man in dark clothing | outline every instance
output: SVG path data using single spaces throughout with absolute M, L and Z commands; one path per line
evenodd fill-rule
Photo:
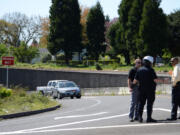
M 141 59 L 136 59 L 135 62 L 135 67 L 133 68 L 129 71 L 128 80 L 128 86 L 131 93 L 131 103 L 129 116 L 130 122 L 133 122 L 134 120 L 138 120 L 138 96 L 139 90 L 138 92 L 138 87 L 136 86 L 133 88 L 131 88 L 131 86 L 135 77 L 137 71 L 141 66 Z M 135 118 L 134 116 L 135 114 Z
M 138 83 L 139 83 L 139 105 L 138 110 L 139 118 L 139 122 L 142 122 L 143 120 L 142 118 L 144 106 L 146 103 L 147 100 L 147 121 L 145 122 L 156 122 L 156 120 L 152 119 L 153 104 L 155 100 L 155 92 L 156 86 L 157 76 L 153 68 L 152 67 L 153 61 L 153 57 L 149 56 L 145 56 L 143 60 L 143 67 L 138 70 L 136 74 L 135 78 L 133 82 L 133 86 L 134 85 Z

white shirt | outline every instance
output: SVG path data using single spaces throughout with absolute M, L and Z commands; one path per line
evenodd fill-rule
M 180 79 L 180 64 L 178 64 L 174 67 L 172 75 L 172 83 L 174 87 L 178 81 L 179 83 Z

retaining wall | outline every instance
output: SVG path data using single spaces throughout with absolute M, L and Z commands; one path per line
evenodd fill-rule
M 94 72 L 88 71 L 63 71 L 45 70 L 41 70 L 23 69 L 19 69 L 9 68 L 9 85 L 20 85 L 24 87 L 28 87 L 31 90 L 35 90 L 37 86 L 46 86 L 48 81 L 51 80 L 69 80 L 73 81 L 82 88 L 97 88 L 116 87 L 127 87 L 127 77 L 128 77 L 127 73 L 112 72 L 92 71 Z M 7 71 L 6 68 L 0 68 L 0 84 L 6 85 L 6 75 Z M 170 78 L 170 77 L 166 75 L 161 75 L 158 77 L 165 78 L 163 77 L 171 79 Z

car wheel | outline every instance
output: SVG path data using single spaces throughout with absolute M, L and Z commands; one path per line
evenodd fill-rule
M 75 97 L 73 96 L 69 97 L 72 99 Z
M 60 93 L 58 93 L 57 97 L 59 98 L 57 99 L 62 99 L 62 97 Z
M 81 94 L 80 94 L 75 97 L 78 99 L 82 98 L 81 97 Z

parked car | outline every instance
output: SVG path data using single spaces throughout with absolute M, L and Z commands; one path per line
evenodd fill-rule
M 67 81 L 65 80 L 52 80 L 48 82 L 47 85 L 48 86 L 38 86 L 36 89 L 36 91 L 40 92 L 44 95 L 52 95 L 52 91 L 55 87 L 57 83 L 57 82 L 62 81 Z
M 53 98 L 57 98 L 61 99 L 65 97 L 70 97 L 72 99 L 75 97 L 79 99 L 80 97 L 81 99 L 81 91 L 80 89 L 74 82 L 70 81 L 58 81 L 55 87 L 54 89 L 53 87 L 53 91 L 52 94 Z

